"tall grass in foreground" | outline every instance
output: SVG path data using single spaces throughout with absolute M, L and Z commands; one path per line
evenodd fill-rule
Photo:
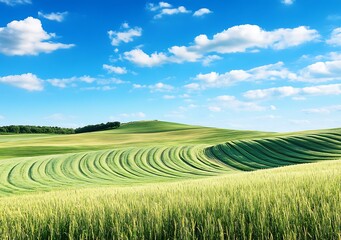
M 0 239 L 7 239 L 341 239 L 341 161 L 326 162 L 300 165 L 248 173 L 241 173 L 198 180 L 148 185 L 142 187 L 108 188 L 73 190 L 0 198 Z

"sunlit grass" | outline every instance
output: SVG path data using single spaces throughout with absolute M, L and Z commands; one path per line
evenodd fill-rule
M 341 161 L 332 161 L 266 170 L 249 173 L 238 173 L 220 177 L 216 177 L 172 183 L 151 184 L 139 187 L 101 188 L 81 190 L 74 190 L 0 198 L 0 236 L 4 239 L 190 239 L 339 239 L 341 235 Z

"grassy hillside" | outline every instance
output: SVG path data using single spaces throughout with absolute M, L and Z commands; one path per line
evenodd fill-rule
M 167 239 L 338 239 L 341 235 L 341 195 L 341 129 L 335 129 L 287 133 L 272 133 L 253 131 L 241 131 L 203 127 L 157 121 L 145 121 L 125 124 L 119 129 L 74 135 L 0 135 L 0 239 L 9 239 Z
M 241 131 L 203 127 L 158 121 L 143 121 L 125 124 L 118 129 L 105 131 L 72 135 L 36 135 L 32 134 L 10 135 L 0 135 L 0 159 L 16 157 L 35 156 L 54 154 L 82 152 L 96 150 L 111 149 L 131 147 L 145 147 L 159 145 L 165 145 L 200 144 L 216 144 L 229 140 L 251 138 L 266 136 L 271 136 L 275 133 L 269 133 L 253 131 Z
M 0 235 L 2 239 L 213 239 L 339 239 L 341 235 L 341 161 L 326 161 L 322 162 L 244 173 L 237 173 L 216 177 L 172 183 L 162 183 L 123 188 L 111 187 L 66 191 L 58 191 L 49 193 L 0 198 Z
M 16 140 L 7 136 L 8 142 L 5 141 L 1 148 L 3 154 L 36 157 L 8 158 L 0 161 L 0 195 L 6 195 L 59 189 L 115 185 L 116 186 L 205 177 L 225 174 L 237 171 L 246 171 L 277 167 L 295 164 L 340 159 L 341 155 L 341 133 L 333 130 L 316 133 L 293 133 L 288 136 L 280 136 L 280 134 L 249 131 L 238 131 L 218 129 L 155 121 L 147 122 L 137 122 L 123 125 L 121 129 L 94 133 L 81 134 L 75 138 L 74 135 L 66 136 L 22 136 Z M 40 141 L 44 142 L 45 146 L 38 145 Z M 59 155 L 50 155 L 52 151 Z M 5 148 L 6 144 L 14 147 Z M 122 146 L 125 138 L 125 147 Z M 16 152 L 11 152 L 15 148 Z
M 300 135 L 316 133 L 333 132 L 340 133 L 341 129 L 324 130 L 293 133 L 274 133 L 254 131 L 244 131 L 204 127 L 157 121 L 142 121 L 125 124 L 118 129 L 105 131 L 72 135 L 43 135 L 26 134 L 14 135 L 0 135 L 0 159 L 19 157 L 37 156 L 57 154 L 83 152 L 108 149 L 113 149 L 131 147 L 145 147 L 158 145 L 165 146 L 200 144 L 206 144 L 213 145 L 233 140 L 255 139 L 264 137 Z

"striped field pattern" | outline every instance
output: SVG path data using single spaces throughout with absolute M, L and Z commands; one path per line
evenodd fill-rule
M 311 162 L 341 159 L 341 134 L 334 132 L 321 134 L 310 134 L 298 136 L 291 136 L 267 138 L 252 140 L 236 140 L 212 146 L 202 145 L 174 146 L 134 147 L 111 150 L 106 150 L 68 154 L 22 158 L 15 158 L 0 161 L 0 196 L 26 192 L 47 191 L 55 189 L 134 184 L 197 178 L 219 175 L 239 171 L 250 171 Z
M 289 133 L 273 133 L 209 128 L 156 121 L 128 123 L 116 130 L 72 135 L 0 135 L 0 239 L 210 239 L 341 239 L 341 129 L 334 129 Z

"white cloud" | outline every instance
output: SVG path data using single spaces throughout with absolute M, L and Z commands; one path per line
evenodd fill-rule
M 38 14 L 39 17 L 42 17 L 49 20 L 54 21 L 60 22 L 64 21 L 65 17 L 69 14 L 68 13 L 67 11 L 63 12 L 53 12 L 48 14 L 44 14 L 44 13 L 39 11 Z
M 49 53 L 59 49 L 65 49 L 70 48 L 74 46 L 73 44 L 69 44 L 55 43 L 50 40 L 57 35 L 45 32 L 39 19 L 36 19 L 32 17 L 29 17 L 24 20 L 18 21 L 13 21 L 8 23 L 6 27 L 0 28 L 0 53 L 8 55 L 37 55 L 40 53 Z
M 316 40 L 319 36 L 318 32 L 305 26 L 301 26 L 296 28 L 283 28 L 270 31 L 266 31 L 256 25 L 251 25 L 247 24 L 245 25 L 240 25 L 232 27 L 214 35 L 212 39 L 210 39 L 204 34 L 200 35 L 195 38 L 195 45 L 191 47 L 198 51 L 224 53 L 229 53 L 244 52 L 251 50 L 263 48 L 282 49 L 295 46 L 311 41 Z
M 160 83 L 157 83 L 153 85 L 149 85 L 148 87 L 151 91 L 152 92 L 169 92 L 175 89 L 174 88 L 174 87 L 170 85 L 162 83 L 163 82 L 158 82 Z
M 82 89 L 85 90 L 110 90 L 115 89 L 117 88 L 109 85 L 114 84 L 119 84 L 128 83 L 124 81 L 116 78 L 96 78 L 88 76 L 75 77 L 74 75 L 74 77 L 66 78 L 59 78 L 49 79 L 45 81 L 49 82 L 52 86 L 62 88 L 72 87 L 76 87 L 81 83 L 92 84 L 96 86 L 83 87 Z
M 190 13 L 190 11 L 185 8 L 187 7 L 181 6 L 173 8 L 174 7 L 170 4 L 166 2 L 159 2 L 158 6 L 152 3 L 148 4 L 147 7 L 148 10 L 153 12 L 157 12 L 159 13 L 154 16 L 154 19 L 159 19 L 166 15 L 170 15 L 181 14 Z
M 168 61 L 173 62 L 179 63 L 186 62 L 195 62 L 202 58 L 203 57 L 202 54 L 201 54 L 197 52 L 189 51 L 187 47 L 183 46 L 179 47 L 180 46 L 174 46 L 167 50 L 174 56 L 170 57 L 169 57 Z
M 323 114 L 329 114 L 333 112 L 341 111 L 341 105 L 331 105 L 333 106 L 329 106 L 318 108 L 313 108 L 307 109 L 301 110 L 306 113 Z
M 31 4 L 31 0 L 0 0 L 0 3 L 3 3 L 8 5 L 11 6 L 23 4 Z
M 163 17 L 165 15 L 173 15 L 183 13 L 189 13 L 191 12 L 187 10 L 184 6 L 181 6 L 177 8 L 166 8 L 162 9 L 160 13 L 154 16 L 155 19 L 159 19 Z
M 172 5 L 166 2 L 159 2 L 159 4 L 150 3 L 147 5 L 147 9 L 150 11 L 156 11 L 163 8 L 171 8 L 172 6 Z
M 123 22 L 125 23 L 122 23 L 121 27 L 125 29 L 126 29 L 130 28 L 129 24 L 127 22 Z
M 341 93 L 341 84 L 331 84 L 327 85 L 323 85 L 313 86 L 309 87 L 297 88 L 290 86 L 286 86 L 273 88 L 263 89 L 251 90 L 244 93 L 244 97 L 251 99 L 264 99 L 274 97 L 285 97 L 306 96 L 310 96 L 333 95 L 340 95 Z
M 89 76 L 83 76 L 79 77 L 63 78 L 61 78 L 47 79 L 46 81 L 50 83 L 52 86 L 62 88 L 71 87 L 75 87 L 77 86 L 77 82 L 81 82 L 88 83 L 88 84 L 92 83 L 97 80 L 96 79 Z
M 200 85 L 197 83 L 191 83 L 184 86 L 184 87 L 189 90 L 192 91 L 201 90 L 201 85 Z
M 2 83 L 10 85 L 30 91 L 42 91 L 44 88 L 43 84 L 43 80 L 40 79 L 35 75 L 31 73 L 25 73 L 27 74 L 17 75 L 12 75 L 1 77 L 0 78 L 0 83 Z
M 206 57 L 202 60 L 203 67 L 204 66 L 210 66 L 211 63 L 215 61 L 220 60 L 223 58 L 217 55 L 210 55 Z
M 2 120 L 6 118 L 2 115 L 0 115 L 0 120 Z
M 298 79 L 299 81 L 310 82 L 315 82 L 313 83 L 332 81 L 341 79 L 341 60 L 334 60 L 336 61 L 317 62 L 306 67 L 301 70 L 299 74 L 300 75 Z
M 165 54 L 156 52 L 150 55 L 150 56 L 142 51 L 141 49 L 135 49 L 128 52 L 125 52 L 124 55 L 125 59 L 137 65 L 144 67 L 151 67 L 164 64 L 164 63 L 168 61 L 168 57 Z
M 221 74 L 214 72 L 209 73 L 205 74 L 198 74 L 195 78 L 198 83 L 186 85 L 187 87 L 193 90 L 197 89 L 198 90 L 208 88 L 213 88 L 230 86 L 235 84 L 239 82 L 252 82 L 261 81 L 272 80 L 272 81 L 281 79 L 294 80 L 298 77 L 296 75 L 285 68 L 283 62 L 277 62 L 279 63 L 266 65 L 247 70 L 232 70 L 228 72 Z
M 292 5 L 294 2 L 294 0 L 282 0 L 282 3 L 286 5 Z
M 114 46 L 119 46 L 122 42 L 127 43 L 131 42 L 135 39 L 134 38 L 142 36 L 142 28 L 139 27 L 129 28 L 129 24 L 127 23 L 123 23 L 122 25 L 123 31 L 111 31 L 113 30 L 108 31 L 108 34 L 111 41 L 111 44 Z
M 228 95 L 221 95 L 223 96 L 219 96 L 212 100 L 216 103 L 210 106 L 209 105 L 209 110 L 214 112 L 218 112 L 223 110 L 224 109 L 229 109 L 239 111 L 261 111 L 266 110 L 266 108 L 257 104 L 258 103 L 251 102 L 241 101 L 236 98 L 236 97 Z
M 122 67 L 118 67 L 105 64 L 103 64 L 103 69 L 107 70 L 108 73 L 124 74 L 128 73 L 127 72 L 126 68 Z
M 196 16 L 197 17 L 212 13 L 212 11 L 207 8 L 202 8 L 194 12 L 193 16 Z
M 250 82 L 271 81 L 282 80 L 306 82 L 317 83 L 331 81 L 341 80 L 341 60 L 333 60 L 335 61 L 317 62 L 308 66 L 296 72 L 292 72 L 285 67 L 283 62 L 261 66 L 247 70 L 231 70 L 225 73 L 212 72 L 203 74 L 203 73 L 198 74 L 193 78 L 196 82 L 185 85 L 185 88 L 192 90 L 200 90 L 210 88 L 228 87 L 240 82 Z M 340 55 L 332 52 L 328 57 L 336 59 L 341 59 Z
M 339 28 L 337 28 L 333 30 L 331 35 L 330 39 L 327 40 L 327 43 L 334 46 L 341 46 L 341 27 Z
M 195 62 L 203 59 L 203 63 L 209 63 L 213 60 L 217 60 L 219 58 L 218 54 L 213 57 L 205 59 L 205 55 L 214 53 L 225 54 L 241 52 L 252 52 L 269 48 L 279 50 L 300 45 L 307 42 L 313 41 L 318 39 L 319 35 L 317 31 L 305 26 L 301 26 L 296 28 L 277 29 L 272 31 L 266 31 L 255 25 L 240 25 L 238 26 L 234 26 L 214 35 L 212 39 L 203 34 L 196 37 L 193 44 L 189 46 L 171 46 L 166 53 L 160 52 L 161 53 L 154 52 L 153 54 L 149 55 L 140 49 L 135 49 L 129 52 L 124 53 L 126 59 L 140 66 L 149 67 L 160 65 L 167 63 L 172 63 Z

